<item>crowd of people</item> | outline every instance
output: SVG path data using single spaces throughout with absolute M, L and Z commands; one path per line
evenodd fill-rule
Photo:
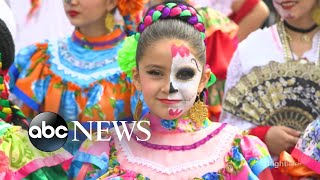
M 320 174 L 320 6 L 320 0 L 274 0 L 265 2 L 261 0 L 155 0 L 83 0 L 45 1 L 5 0 L 0 3 L 0 179 L 101 179 L 107 180 L 188 179 L 200 180 L 223 179 L 320 179 Z M 76 142 L 69 136 L 63 147 L 55 152 L 44 152 L 35 148 L 28 138 L 29 122 L 40 112 L 55 112 L 65 119 L 71 131 L 71 121 L 77 121 L 84 125 L 91 121 L 146 121 L 150 123 L 146 127 L 151 133 L 151 138 L 145 141 L 118 139 L 116 129 L 102 135 L 111 141 L 93 141 L 84 138 Z M 132 134 L 139 139 L 144 139 L 145 134 L 135 130 L 131 123 Z

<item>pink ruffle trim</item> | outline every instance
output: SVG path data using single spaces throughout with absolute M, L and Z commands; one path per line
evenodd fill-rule
M 320 162 L 317 161 L 309 156 L 305 154 L 300 150 L 295 148 L 292 152 L 291 155 L 299 161 L 297 162 L 299 162 L 303 164 L 315 172 L 319 174 L 320 174 Z
M 43 167 L 50 167 L 55 166 L 61 164 L 66 161 L 72 159 L 73 156 L 67 152 L 64 152 L 66 153 L 56 155 L 51 157 L 39 159 L 34 160 L 30 162 L 26 165 L 19 169 L 18 171 L 10 173 L 10 172 L 8 173 L 12 174 L 12 179 L 21 179 L 26 177 L 32 173 L 33 172 Z M 0 173 L 0 177 L 3 177 L 3 173 Z M 5 174 L 4 177 L 9 178 Z M 5 173 L 7 173 L 6 171 Z

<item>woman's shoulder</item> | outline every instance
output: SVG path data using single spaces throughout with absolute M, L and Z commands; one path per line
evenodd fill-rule
M 275 35 L 276 31 L 276 25 L 273 25 L 273 26 L 262 28 L 264 29 L 259 29 L 255 31 L 248 35 L 248 37 L 239 43 L 239 47 L 241 50 L 244 49 L 250 48 L 250 49 L 254 48 L 255 49 L 261 47 L 268 48 L 265 46 L 269 46 L 274 45 L 274 40 L 276 39 Z M 273 43 L 271 44 L 267 44 L 271 42 Z
M 240 61 L 243 69 L 243 73 L 246 73 L 250 71 L 252 67 L 258 66 L 262 66 L 267 64 L 271 61 L 282 61 L 283 57 L 283 51 L 276 26 L 277 25 L 272 26 L 267 28 L 257 30 L 252 33 L 244 40 L 238 45 L 236 52 L 233 58 L 233 61 Z

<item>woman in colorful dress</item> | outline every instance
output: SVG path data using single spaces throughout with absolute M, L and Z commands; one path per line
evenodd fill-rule
M 252 68 L 267 65 L 270 61 L 283 62 L 298 60 L 307 61 L 317 63 L 319 62 L 320 31 L 318 26 L 319 20 L 319 0 L 301 0 L 289 2 L 284 0 L 273 0 L 274 6 L 282 19 L 281 21 L 271 27 L 253 32 L 247 39 L 240 43 L 232 59 L 228 69 L 227 78 L 225 88 L 225 92 L 237 84 L 242 76 L 250 72 Z M 296 144 L 301 133 L 291 128 L 282 126 L 260 126 L 235 116 L 227 112 L 223 112 L 221 118 L 221 122 L 226 122 L 245 130 L 250 130 L 250 134 L 257 136 L 266 143 L 271 154 L 277 158 L 282 151 L 290 151 Z M 279 173 L 278 169 L 274 169 L 275 178 L 280 179 L 286 179 Z
M 314 121 L 310 124 L 308 126 L 299 140 L 297 144 L 290 155 L 288 152 L 282 152 L 280 156 L 280 160 L 279 165 L 280 171 L 288 175 L 294 179 L 307 179 L 311 180 L 320 178 L 320 117 Z
M 0 102 L 1 106 L 0 117 L 0 179 L 6 180 L 27 179 L 25 180 L 32 179 L 67 179 L 67 176 L 60 164 L 72 159 L 72 155 L 62 149 L 54 152 L 46 153 L 48 152 L 43 152 L 35 148 L 31 143 L 28 137 L 28 126 L 24 116 L 18 107 L 8 100 L 9 93 L 8 90 L 8 81 L 9 79 L 7 74 L 8 70 L 14 59 L 14 44 L 12 36 L 5 23 L 0 18 L 0 92 Z
M 235 127 L 225 124 L 210 121 L 207 117 L 208 110 L 202 101 L 204 88 L 214 83 L 215 79 L 209 68 L 206 68 L 205 40 L 205 30 L 202 18 L 194 8 L 183 1 L 167 1 L 152 7 L 148 10 L 142 22 L 138 27 L 139 33 L 126 39 L 124 49 L 119 52 L 126 54 L 128 58 L 120 59 L 120 65 L 128 74 L 132 73 L 133 81 L 136 87 L 142 94 L 150 112 L 140 118 L 144 126 L 151 134 L 139 131 L 132 126 L 128 127 L 133 131 L 131 140 L 124 139 L 119 140 L 114 129 L 104 135 L 103 139 L 111 137 L 110 142 L 97 142 L 85 141 L 73 161 L 77 166 L 73 167 L 77 173 L 76 179 L 135 179 L 220 179 L 270 179 L 270 171 L 268 167 L 273 164 L 265 145 L 258 138 L 247 135 Z M 134 62 L 129 66 L 123 63 L 124 59 Z M 132 67 L 136 64 L 136 69 L 131 73 Z M 141 114 L 135 114 L 136 118 Z
M 89 121 L 101 121 L 126 120 L 132 116 L 131 110 L 134 109 L 136 101 L 135 90 L 131 82 L 118 66 L 117 57 L 118 50 L 122 47 L 124 38 L 129 34 L 133 33 L 134 24 L 130 17 L 143 8 L 143 0 L 117 0 L 65 0 L 64 5 L 65 11 L 70 21 L 76 28 L 71 36 L 58 41 L 38 43 L 23 49 L 17 54 L 14 65 L 10 68 L 11 84 L 11 92 L 19 99 L 23 101 L 22 110 L 28 118 L 32 118 L 40 112 L 49 111 L 57 113 L 63 117 L 67 122 L 74 121 L 78 121 L 82 123 Z M 71 142 L 69 137 L 65 147 L 71 153 L 76 152 L 80 146 L 81 142 Z M 114 15 L 118 10 L 124 18 L 124 26 L 115 23 Z M 73 133 L 70 133 L 73 126 L 69 127 L 70 138 Z

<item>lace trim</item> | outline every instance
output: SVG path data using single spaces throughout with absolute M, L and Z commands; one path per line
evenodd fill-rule
M 111 63 L 113 63 L 117 61 L 117 55 L 116 55 L 110 59 L 107 59 L 103 61 L 93 62 L 89 62 L 80 60 L 73 56 L 70 52 L 67 46 L 67 43 L 59 41 L 59 47 L 62 49 L 61 54 L 64 60 L 65 60 L 74 66 L 78 68 L 83 69 L 89 70 L 96 69 L 96 68 L 105 66 Z
M 225 142 L 231 142 L 231 138 L 232 140 L 235 136 L 236 131 L 237 132 L 236 128 L 232 127 L 229 129 L 224 131 L 222 137 L 224 137 L 222 143 L 222 138 L 219 139 L 219 144 L 222 144 L 218 150 L 212 153 L 207 159 L 194 161 L 185 163 L 178 165 L 170 167 L 165 166 L 155 162 L 139 157 L 135 157 L 132 152 L 127 142 L 126 141 L 122 141 L 121 143 L 117 141 L 116 143 L 121 147 L 121 149 L 125 156 L 128 162 L 135 164 L 144 166 L 156 171 L 157 172 L 169 175 L 175 174 L 184 171 L 190 170 L 194 170 L 194 168 L 199 168 L 210 165 L 210 164 L 215 162 L 220 158 L 224 157 L 223 154 L 228 144 Z M 232 133 L 229 132 L 234 132 Z
M 57 70 L 61 71 L 66 75 L 70 75 L 71 77 L 80 79 L 83 81 L 88 81 L 94 79 L 98 79 L 101 77 L 106 77 L 106 71 L 100 71 L 91 73 L 89 77 L 88 74 L 84 74 L 80 72 L 77 72 L 67 67 L 60 62 L 59 56 L 58 50 L 55 47 L 52 52 L 53 56 L 51 60 L 52 64 L 54 64 L 55 65 Z M 117 66 L 118 67 L 108 69 L 107 72 L 108 70 L 107 74 L 114 74 L 119 72 L 120 70 L 121 69 Z M 76 64 L 80 65 L 79 62 L 79 60 L 77 60 L 73 57 L 74 59 L 71 60 L 71 59 L 67 57 L 63 57 L 66 58 L 64 59 L 72 63 L 72 61 L 78 61 L 78 63 Z M 110 63 L 113 61 L 109 59 L 110 60 L 107 60 L 103 63 Z M 66 52 L 67 54 L 67 49 Z

